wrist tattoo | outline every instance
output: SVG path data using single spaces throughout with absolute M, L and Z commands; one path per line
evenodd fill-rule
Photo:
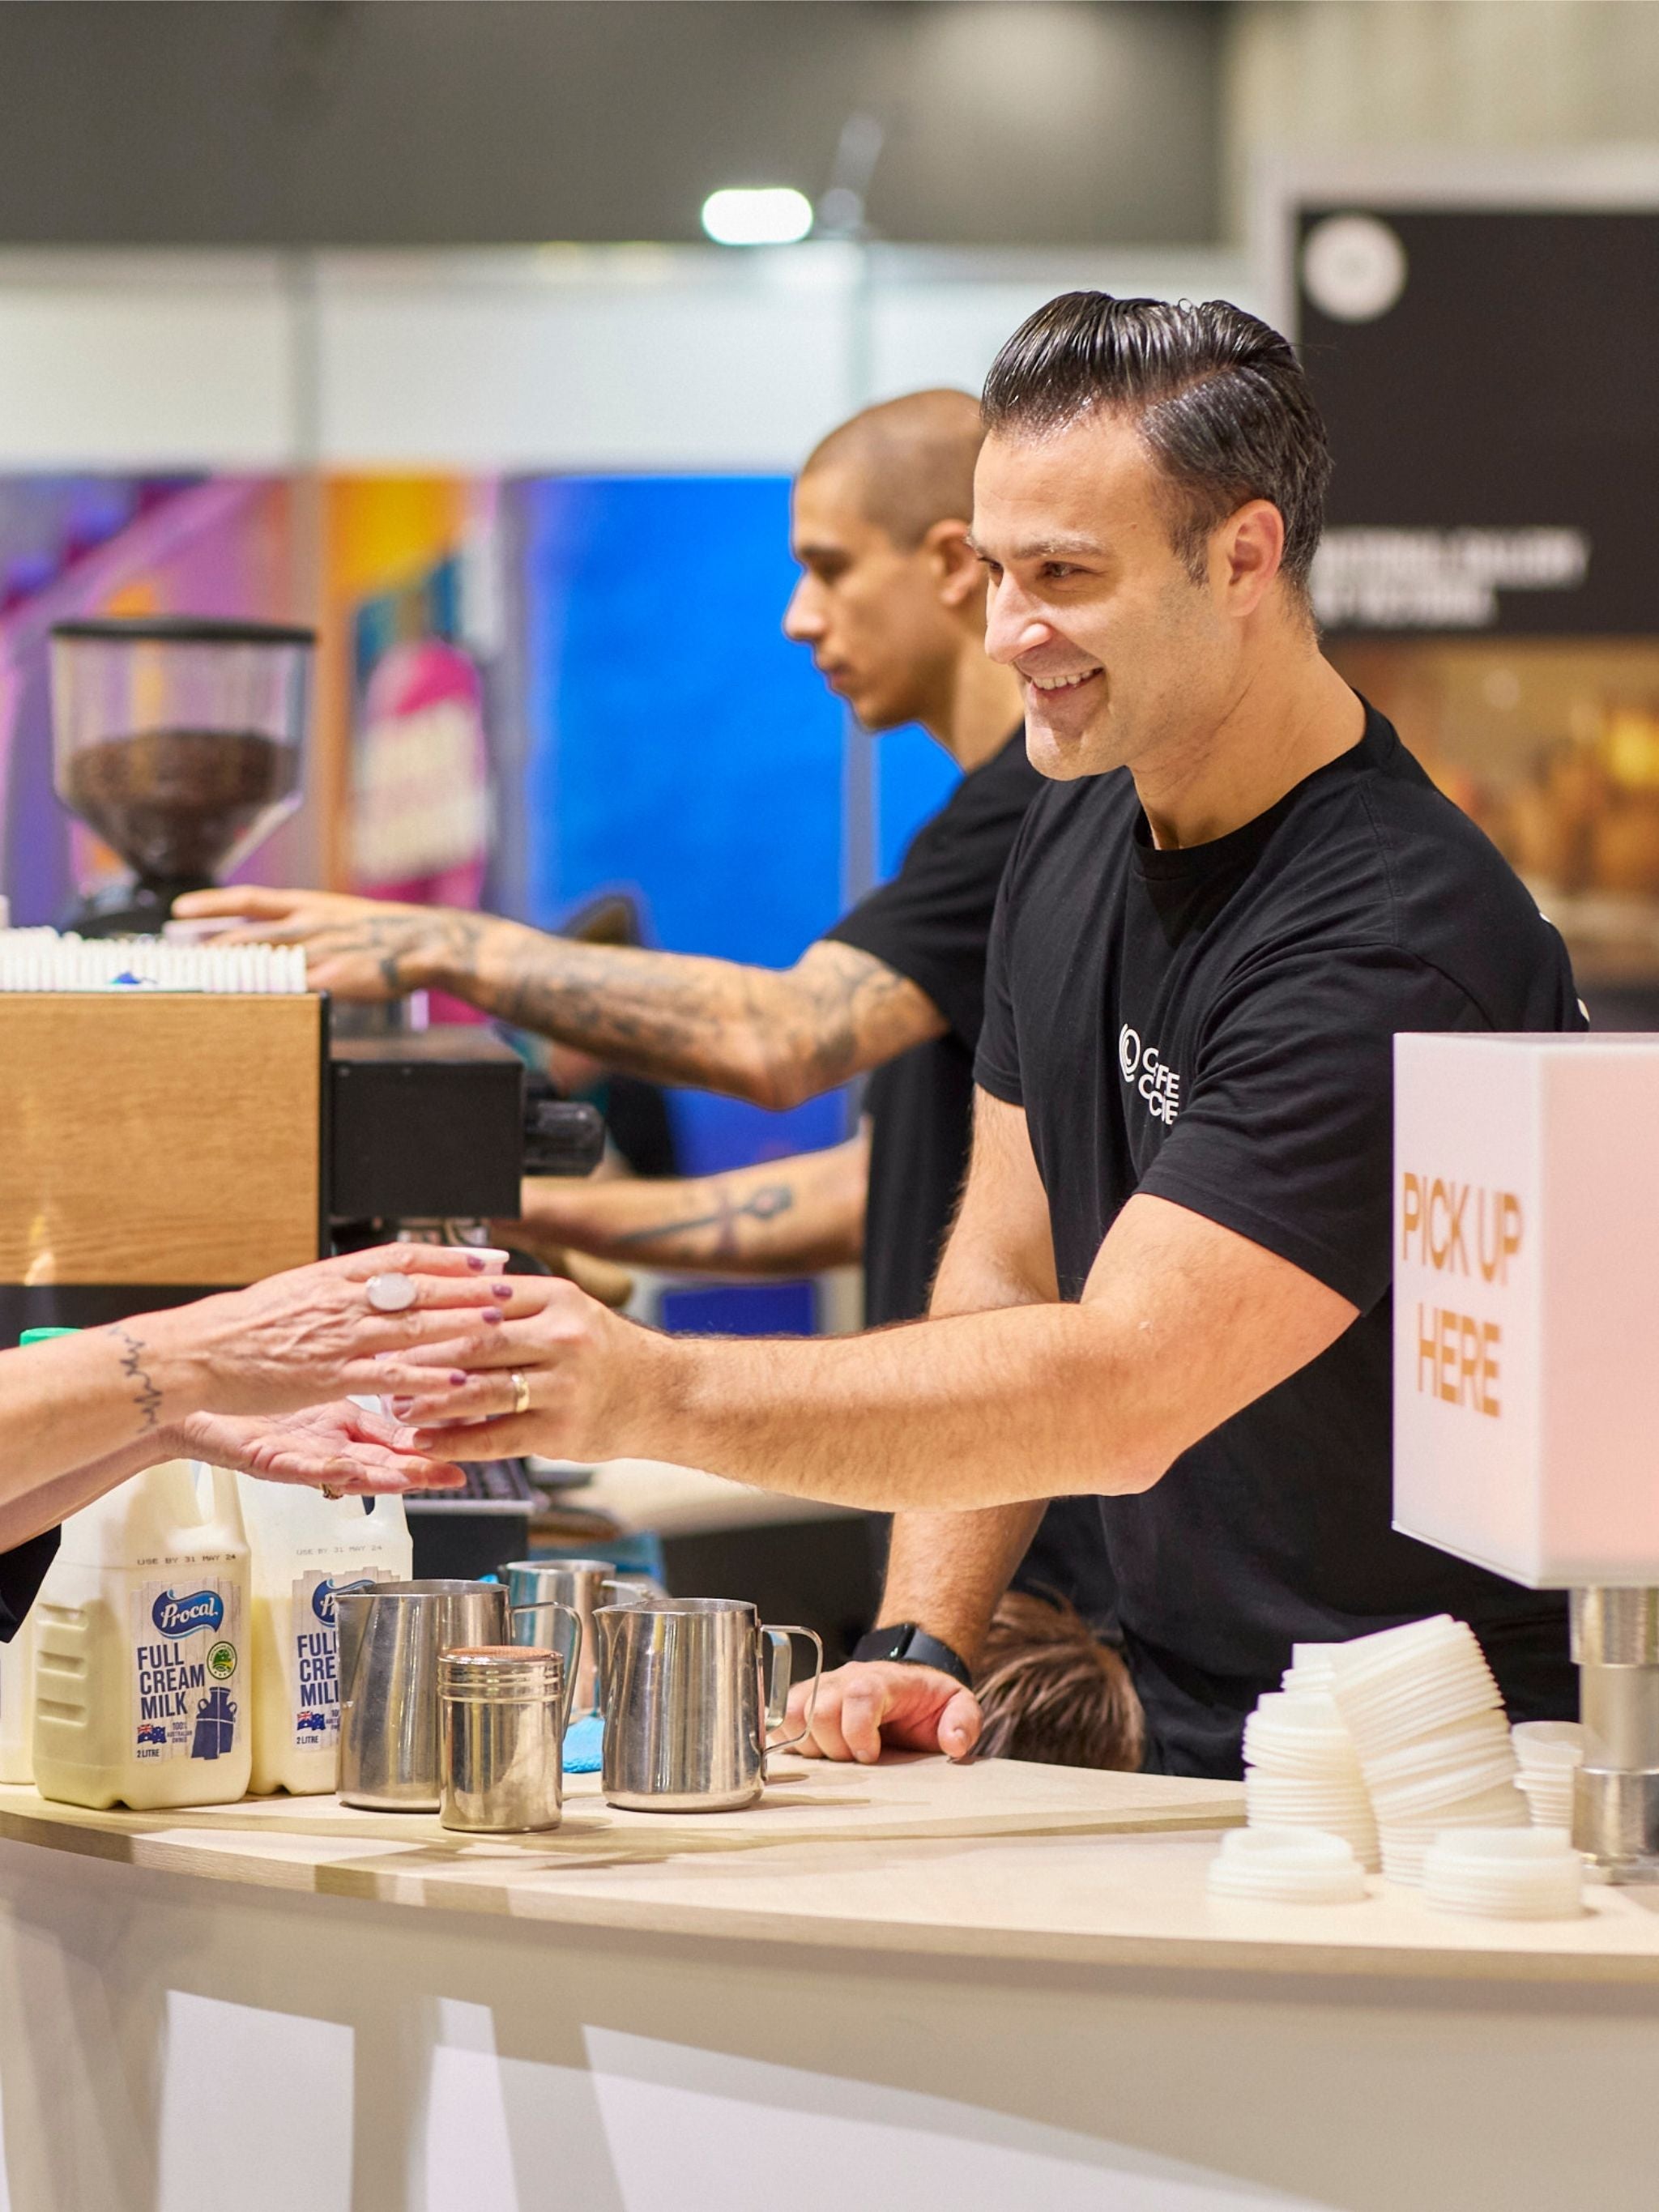
M 309 951 L 313 961 L 356 954 L 375 958 L 383 987 L 391 995 L 401 995 L 417 987 L 404 966 L 412 953 L 423 947 L 464 977 L 472 965 L 483 926 L 480 918 L 464 913 L 437 910 L 416 916 L 378 916 L 324 928 L 312 942 Z
M 716 1230 L 715 1251 L 721 1256 L 736 1256 L 738 1251 L 738 1224 L 745 1218 L 765 1224 L 793 1208 L 795 1195 L 788 1182 L 777 1182 L 759 1187 L 740 1203 L 721 1196 L 713 1212 L 659 1223 L 616 1237 L 612 1242 L 617 1249 L 655 1240 L 661 1237 L 711 1228 Z
M 159 1415 L 164 1395 L 155 1384 L 144 1364 L 149 1351 L 143 1341 L 119 1325 L 112 1327 L 107 1332 L 124 1347 L 118 1355 L 123 1373 L 137 1386 L 132 1398 L 142 1416 L 141 1426 L 148 1431 L 159 1426 Z

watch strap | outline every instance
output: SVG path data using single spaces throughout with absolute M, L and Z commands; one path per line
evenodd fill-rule
M 860 1638 L 851 1655 L 854 1662 L 887 1661 L 925 1666 L 948 1674 L 966 1687 L 972 1688 L 972 1669 L 961 1654 L 913 1622 L 876 1627 Z

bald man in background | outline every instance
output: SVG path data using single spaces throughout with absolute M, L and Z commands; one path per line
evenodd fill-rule
M 785 1276 L 863 1257 L 868 1326 L 921 1317 L 968 1160 L 987 946 L 1003 864 L 1040 779 L 1025 757 L 1018 680 L 984 655 L 985 575 L 967 535 L 981 433 L 978 402 L 964 392 L 938 389 L 868 408 L 826 437 L 807 459 L 793 491 L 792 547 L 801 570 L 783 625 L 871 732 L 919 722 L 963 771 L 962 782 L 914 839 L 895 878 L 870 893 L 785 972 L 649 950 L 580 944 L 495 917 L 311 892 L 237 887 L 179 900 L 180 915 L 245 917 L 246 938 L 306 945 L 313 983 L 347 1000 L 382 1000 L 419 989 L 440 989 L 618 1071 L 784 1109 L 868 1071 L 864 1127 L 843 1146 L 700 1180 L 527 1182 L 520 1237 L 657 1267 Z M 1109 1606 L 1103 1545 L 1087 1508 L 1064 1500 L 1031 1571 L 1097 1616 Z M 960 1660 L 924 1636 L 896 1639 L 890 1624 L 882 1654 L 961 1672 Z

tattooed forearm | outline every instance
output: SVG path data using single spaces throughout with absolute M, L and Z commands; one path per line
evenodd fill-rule
M 662 1182 L 622 1177 L 588 1184 L 533 1178 L 525 1184 L 525 1218 L 498 1226 L 499 1240 L 508 1243 L 527 1237 L 532 1250 L 586 1252 L 627 1265 L 765 1276 L 798 1274 L 856 1261 L 861 1252 L 868 1159 L 867 1137 L 862 1131 L 840 1146 L 705 1178 Z
M 825 939 L 787 972 L 625 945 L 598 945 L 539 932 L 501 919 L 444 909 L 351 907 L 337 918 L 325 917 L 305 934 L 308 957 L 326 981 L 331 963 L 348 995 L 361 994 L 361 978 L 375 976 L 386 994 L 442 989 L 516 1025 L 588 1053 L 611 1069 L 730 1093 L 770 1108 L 786 1108 L 939 1034 L 947 1025 L 933 1001 L 912 982 L 872 955 Z M 360 988 L 351 994 L 346 978 L 355 973 Z
M 709 1258 L 733 1260 L 740 1256 L 739 1223 L 746 1219 L 765 1224 L 789 1211 L 794 1204 L 794 1194 L 787 1183 L 774 1183 L 757 1189 L 739 1201 L 720 1194 L 713 1212 L 650 1224 L 613 1238 L 614 1248 L 621 1250 L 711 1229 L 716 1231 Z
M 467 972 L 445 975 L 442 986 L 519 1025 L 579 1048 L 617 1071 L 724 1091 L 776 1109 L 794 1104 L 945 1030 L 945 1019 L 921 988 L 869 954 L 829 940 L 814 945 L 792 970 L 779 972 L 696 957 L 572 943 L 503 923 L 486 930 Z
M 141 1414 L 141 1425 L 145 1431 L 157 1429 L 164 1395 L 154 1382 L 144 1364 L 149 1354 L 143 1340 L 118 1324 L 106 1331 L 123 1347 L 118 1356 L 123 1373 L 134 1383 L 133 1402 Z
M 779 1041 L 781 1057 L 799 1073 L 799 1096 L 804 1097 L 830 1088 L 944 1031 L 947 1025 L 931 1000 L 913 982 L 876 958 L 853 947 L 827 941 L 814 946 L 789 975 L 796 991 L 780 1010 L 781 1027 Z

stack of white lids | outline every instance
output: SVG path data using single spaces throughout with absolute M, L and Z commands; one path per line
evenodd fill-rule
M 1429 1904 L 1445 1910 L 1507 1918 L 1553 1919 L 1578 1917 L 1583 1909 L 1583 1861 L 1564 1829 L 1469 1827 L 1443 1832 L 1425 1854 L 1425 1894 Z
M 1292 1664 L 1282 1675 L 1282 1688 L 1286 1692 L 1303 1690 L 1329 1692 L 1334 1687 L 1336 1654 L 1341 1646 L 1335 1643 L 1298 1643 L 1292 1645 Z
M 1376 1820 L 1383 1871 L 1396 1881 L 1421 1881 L 1427 1849 L 1443 1831 L 1462 1827 L 1492 1829 L 1525 1826 L 1527 1809 L 1516 1788 L 1516 1760 L 1498 1686 L 1468 1626 L 1443 1615 L 1350 1642 L 1335 1649 L 1334 1699 L 1353 1741 Z
M 1379 1863 L 1377 1832 L 1355 1747 L 1334 1700 L 1328 1691 L 1300 1688 L 1263 1695 L 1246 1723 L 1243 1740 L 1247 1819 L 1253 1828 L 1304 1827 L 1343 1838 L 1362 1865 L 1374 1869 Z
M 1279 1903 L 1333 1904 L 1362 1901 L 1366 1894 L 1363 1869 L 1346 1839 L 1304 1827 L 1252 1827 L 1228 1832 L 1209 1870 L 1208 1888 L 1212 1895 Z
M 298 994 L 307 989 L 306 953 L 302 945 L 252 945 L 237 946 L 167 942 L 156 938 L 88 939 L 44 927 L 0 931 L 0 992 L 100 992 L 139 989 L 245 994 Z
M 1583 1729 L 1579 1723 L 1540 1721 L 1517 1723 L 1510 1733 L 1518 1765 L 1516 1786 L 1528 1803 L 1534 1826 L 1571 1831 L 1576 1773 L 1583 1759 Z

